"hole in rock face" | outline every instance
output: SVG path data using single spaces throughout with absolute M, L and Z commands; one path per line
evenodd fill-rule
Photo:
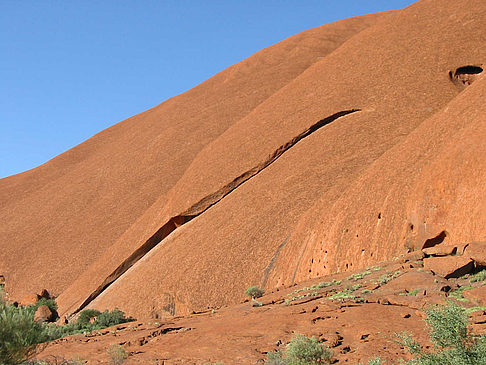
M 452 71 L 449 72 L 449 76 L 452 82 L 458 86 L 464 87 L 469 85 L 476 80 L 483 71 L 483 68 L 479 66 L 467 65 L 469 66 L 464 66 L 457 68 L 454 72 Z
M 423 246 L 422 249 L 426 248 L 433 247 L 443 242 L 448 235 L 449 234 L 445 231 L 442 231 L 440 234 L 432 238 L 428 239 L 425 241 Z

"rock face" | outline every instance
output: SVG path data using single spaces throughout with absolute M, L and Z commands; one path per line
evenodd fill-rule
M 482 0 L 423 0 L 403 10 L 350 19 L 306 31 L 262 51 L 224 71 L 195 88 L 112 127 L 36 169 L 0 181 L 0 232 L 3 243 L 0 269 L 9 283 L 9 293 L 14 299 L 46 287 L 58 297 L 59 314 L 73 314 L 83 308 L 119 308 L 139 318 L 179 314 L 240 301 L 246 288 L 255 284 L 269 289 L 339 271 L 352 270 L 415 249 L 432 248 L 440 243 L 486 241 L 486 104 L 486 81 L 482 68 L 486 59 L 486 3 Z M 61 252 L 65 260 L 57 260 Z

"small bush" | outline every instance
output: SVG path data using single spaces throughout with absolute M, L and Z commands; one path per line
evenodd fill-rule
M 283 354 L 279 351 L 275 351 L 277 352 L 271 352 L 267 353 L 267 359 L 265 362 L 266 364 L 271 365 L 286 365 L 286 362 L 282 355 Z
M 250 286 L 245 292 L 246 295 L 254 299 L 257 298 L 259 298 L 263 296 L 265 292 L 264 289 L 260 288 L 257 286 Z
M 56 299 L 50 299 L 40 298 L 36 303 L 32 305 L 26 306 L 27 309 L 32 310 L 33 314 L 40 306 L 44 305 L 48 306 L 50 310 L 54 313 L 56 313 L 58 308 L 57 304 L 55 300 Z
M 397 271 L 393 273 L 388 273 L 381 275 L 376 283 L 376 284 L 383 285 L 387 284 L 387 283 L 401 275 L 401 271 Z
M 471 275 L 469 279 L 471 283 L 478 282 L 480 282 L 486 280 L 486 270 L 483 270 L 473 275 Z
M 468 302 L 469 300 L 463 296 L 464 291 L 469 290 L 474 288 L 471 286 L 463 286 L 453 291 L 449 292 L 448 297 L 451 298 L 452 298 L 458 301 L 464 302 Z
M 326 363 L 330 363 L 332 356 L 332 351 L 326 346 L 324 346 L 319 343 L 317 338 L 313 337 L 309 338 L 300 334 L 296 334 L 288 345 L 286 353 L 286 364 L 291 365 L 305 365 Z
M 317 338 L 313 337 L 309 338 L 301 334 L 295 334 L 287 346 L 285 353 L 279 351 L 267 353 L 267 357 L 266 364 L 273 365 L 305 365 L 326 364 L 330 364 L 332 359 L 332 352 L 326 345 L 320 344 Z
M 377 357 L 377 358 L 370 359 L 368 362 L 368 365 L 385 365 L 385 362 L 381 360 L 381 359 Z
M 355 281 L 363 279 L 366 276 L 371 274 L 371 271 L 363 271 L 365 272 L 356 273 L 351 275 L 346 279 L 348 280 Z
M 430 336 L 436 352 L 431 352 L 425 351 L 421 345 L 413 339 L 411 335 L 406 333 L 399 335 L 400 343 L 405 346 L 414 357 L 414 359 L 408 362 L 409 365 L 479 365 L 486 364 L 486 336 L 473 335 L 468 328 L 468 320 L 467 311 L 463 308 L 453 304 L 446 306 L 441 306 L 427 311 L 427 316 L 426 321 L 430 330 Z
M 120 365 L 127 359 L 128 355 L 123 347 L 119 345 L 112 345 L 107 351 L 107 352 L 110 357 L 110 363 L 114 365 Z
M 101 313 L 100 311 L 93 309 L 86 309 L 82 311 L 81 312 L 78 318 L 77 323 L 82 325 L 90 323 L 91 319 L 99 316 Z
M 128 322 L 134 320 L 131 318 L 126 318 L 125 313 L 117 309 L 113 309 L 115 310 L 111 311 L 106 310 L 97 316 L 95 322 L 94 320 L 94 325 L 104 328 Z
M 30 358 L 34 353 L 38 344 L 46 340 L 42 325 L 33 320 L 33 313 L 31 308 L 16 307 L 6 304 L 0 297 L 0 364 L 11 365 L 20 364 Z
M 370 359 L 367 364 L 368 365 L 385 365 L 385 362 L 378 357 L 375 358 L 371 359 Z M 357 365 L 362 365 L 361 363 Z

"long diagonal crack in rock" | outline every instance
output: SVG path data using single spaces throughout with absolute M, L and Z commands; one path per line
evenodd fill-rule
M 274 162 L 284 153 L 300 141 L 321 128 L 346 115 L 360 111 L 360 109 L 352 109 L 350 110 L 340 111 L 317 122 L 285 144 L 281 146 L 270 155 L 264 162 L 245 172 L 226 185 L 215 192 L 205 197 L 185 211 L 179 215 L 171 218 L 154 234 L 117 267 L 103 282 L 98 288 L 89 295 L 86 299 L 72 314 L 76 314 L 88 305 L 114 282 L 172 232 L 181 226 L 203 213 L 237 188 L 250 179 L 258 174 Z

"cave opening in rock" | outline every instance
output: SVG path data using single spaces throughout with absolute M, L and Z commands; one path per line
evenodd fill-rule
M 479 73 L 483 72 L 483 68 L 479 66 L 475 66 L 470 65 L 466 66 L 460 67 L 456 70 L 455 75 L 462 74 L 481 74 Z
M 457 85 L 463 87 L 469 85 L 476 80 L 479 75 L 483 72 L 483 68 L 480 66 L 468 65 L 457 68 L 454 72 L 452 71 L 449 72 L 449 76 L 452 82 Z

